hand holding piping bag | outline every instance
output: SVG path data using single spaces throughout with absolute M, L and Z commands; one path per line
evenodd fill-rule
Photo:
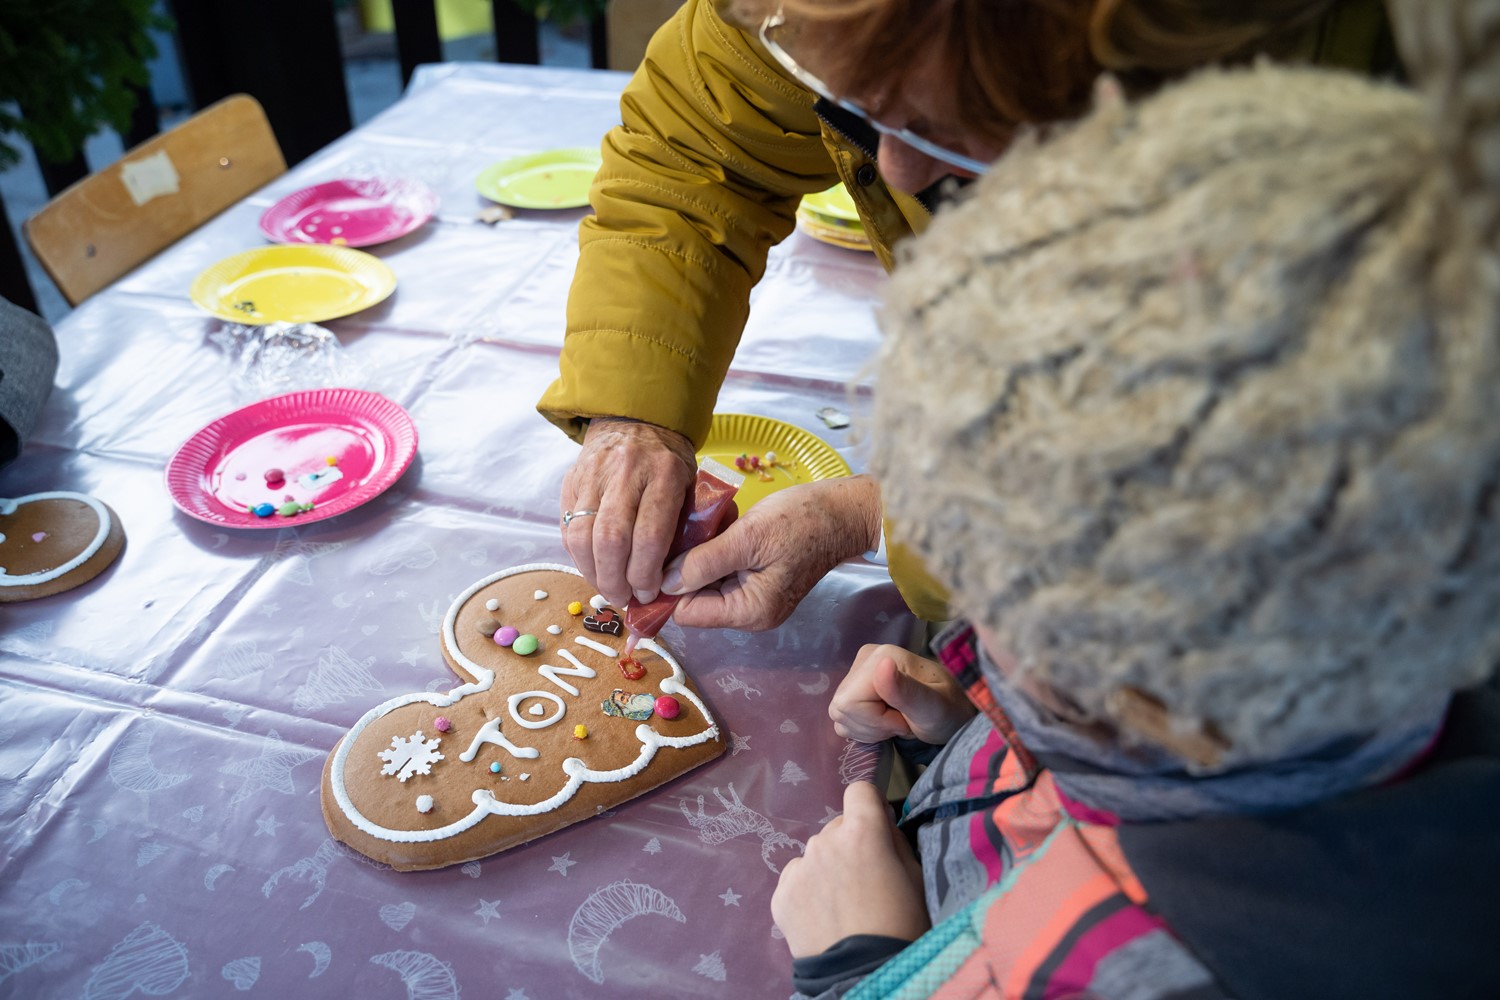
M 710 458 L 700 460 L 698 471 L 679 520 L 678 530 L 667 557 L 668 563 L 687 550 L 711 538 L 735 519 L 737 511 L 733 498 L 744 481 L 744 476 Z M 626 605 L 624 616 L 628 634 L 622 662 L 632 660 L 634 647 L 641 639 L 654 637 L 670 617 L 680 596 L 663 593 L 644 605 L 633 598 Z

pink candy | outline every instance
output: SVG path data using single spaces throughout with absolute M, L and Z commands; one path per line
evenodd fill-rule
M 509 626 L 503 626 L 494 633 L 494 641 L 499 645 L 503 647 L 511 647 L 520 634 L 516 628 Z
M 655 713 L 662 718 L 669 720 L 677 717 L 680 712 L 680 704 L 675 698 L 663 695 L 657 698 L 654 705 Z
M 434 725 L 437 730 L 442 733 L 446 733 L 450 731 L 452 727 L 452 722 L 445 717 L 439 716 L 434 721 Z

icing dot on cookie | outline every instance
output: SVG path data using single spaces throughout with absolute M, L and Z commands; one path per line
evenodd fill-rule
M 600 594 L 595 594 L 589 601 L 591 607 L 597 610 L 604 608 L 608 603 L 606 599 Z
M 562 628 L 559 626 L 554 624 L 547 627 L 548 632 L 553 635 L 558 635 L 562 633 Z
M 545 600 L 548 596 L 547 591 L 538 589 L 539 590 L 534 591 L 533 597 L 537 600 Z
M 487 611 L 494 612 L 499 610 L 500 604 L 497 599 L 492 598 L 487 601 L 485 606 Z
M 416 807 L 419 812 L 423 814 L 430 813 L 434 806 L 434 801 L 431 795 L 425 795 L 417 796 L 416 803 Z

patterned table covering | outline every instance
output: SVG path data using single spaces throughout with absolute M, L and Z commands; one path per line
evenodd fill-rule
M 730 750 L 720 759 L 602 816 L 487 860 L 433 872 L 397 873 L 344 849 L 327 834 L 319 807 L 320 770 L 331 747 L 363 712 L 393 694 L 451 686 L 436 635 L 450 600 L 472 582 L 510 564 L 568 561 L 558 535 L 556 494 L 575 449 L 532 408 L 555 369 L 581 211 L 522 214 L 492 227 L 478 223 L 473 179 L 487 163 L 538 149 L 593 144 L 617 119 L 621 74 L 453 64 L 423 68 L 403 100 L 77 309 L 58 327 L 62 367 L 41 425 L 20 460 L 0 474 L 0 497 L 67 488 L 100 496 L 118 512 L 129 538 L 118 564 L 71 594 L 0 607 L 0 997 L 354 996 L 374 998 L 771 997 L 788 995 L 790 960 L 768 914 L 778 870 L 839 809 L 843 785 L 878 768 L 876 751 L 835 737 L 825 711 L 838 677 L 863 642 L 906 640 L 911 622 L 883 567 L 855 560 L 831 574 L 782 628 L 768 633 L 663 631 L 718 716 Z M 398 275 L 396 295 L 374 309 L 330 323 L 357 383 L 406 406 L 421 434 L 417 462 L 377 500 L 331 520 L 265 531 L 221 530 L 176 512 L 162 482 L 166 459 L 197 428 L 256 397 L 221 345 L 222 326 L 187 300 L 191 278 L 216 259 L 259 245 L 258 216 L 277 199 L 313 182 L 368 172 L 417 178 L 441 195 L 438 218 L 400 241 L 372 248 Z M 860 469 L 849 432 L 824 426 L 819 409 L 860 410 L 847 389 L 876 343 L 872 306 L 884 278 L 872 258 L 815 243 L 798 233 L 775 251 L 719 409 L 773 416 L 818 433 Z

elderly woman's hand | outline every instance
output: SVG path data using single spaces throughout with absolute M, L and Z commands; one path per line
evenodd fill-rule
M 941 665 L 898 646 L 883 644 L 863 645 L 832 699 L 828 710 L 838 736 L 872 744 L 893 737 L 914 737 L 929 744 L 944 745 L 977 711 L 955 679 Z
M 661 592 L 684 595 L 673 616 L 680 626 L 764 630 L 780 625 L 821 578 L 841 562 L 875 548 L 880 538 L 880 502 L 878 488 L 870 477 L 861 476 L 793 486 L 768 495 L 716 537 L 689 550 L 668 566 Z
M 808 841 L 804 856 L 787 862 L 771 901 L 773 920 L 784 935 L 794 959 L 819 954 L 848 936 L 870 934 L 914 940 L 932 926 L 924 901 L 921 867 L 893 821 L 890 810 L 874 785 L 860 780 L 846 787 L 843 812 Z
M 693 446 L 686 437 L 656 425 L 616 418 L 595 418 L 589 427 L 581 454 L 563 481 L 561 500 L 564 512 L 595 512 L 572 516 L 562 528 L 564 545 L 581 573 L 616 607 L 624 607 L 632 595 L 644 602 L 657 597 L 665 561 L 696 466 Z

